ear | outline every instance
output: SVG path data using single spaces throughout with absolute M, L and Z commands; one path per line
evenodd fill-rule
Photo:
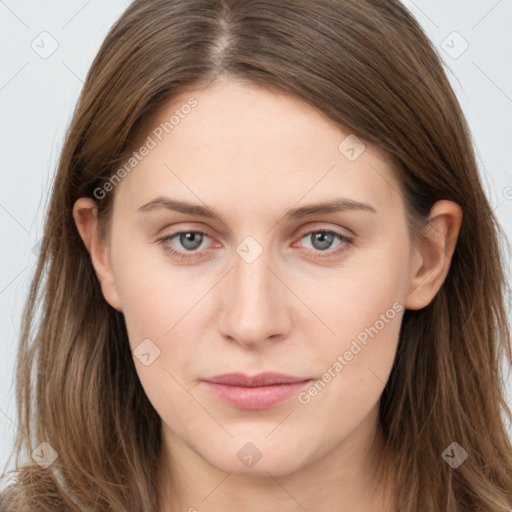
M 429 221 L 419 242 L 413 249 L 411 272 L 408 291 L 405 303 L 405 308 L 414 310 L 424 308 L 431 302 L 441 287 L 449 271 L 451 260 L 456 244 L 462 220 L 462 209 L 456 202 L 441 200 L 434 204 L 430 212 Z
M 110 259 L 109 242 L 99 237 L 99 225 L 97 215 L 98 212 L 96 203 L 92 198 L 82 197 L 75 202 L 73 209 L 73 217 L 80 235 L 91 257 L 91 261 L 101 286 L 102 292 L 107 302 L 118 311 L 122 311 L 121 304 L 111 267 Z

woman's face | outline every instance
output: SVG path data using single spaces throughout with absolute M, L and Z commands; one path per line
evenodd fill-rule
M 115 187 L 115 202 L 107 254 L 114 284 L 103 289 L 108 301 L 124 313 L 138 376 L 148 397 L 162 419 L 167 448 L 188 457 L 192 465 L 201 459 L 226 472 L 283 475 L 331 455 L 346 441 L 372 437 L 377 424 L 378 402 L 394 362 L 401 322 L 416 261 L 407 228 L 403 197 L 383 152 L 360 141 L 347 131 L 341 131 L 301 99 L 224 79 L 203 90 L 193 90 L 176 98 L 148 124 L 144 149 L 138 149 L 137 165 Z M 265 380 L 250 389 L 218 376 L 235 373 L 251 377 L 267 371 L 292 377 L 294 384 Z M 207 383 L 215 378 L 225 383 Z

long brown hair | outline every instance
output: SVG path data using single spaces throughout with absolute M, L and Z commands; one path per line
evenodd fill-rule
M 136 373 L 123 316 L 105 302 L 89 256 L 72 218 L 73 203 L 81 196 L 95 197 L 94 192 L 127 160 L 146 120 L 173 96 L 224 74 L 264 87 L 274 87 L 301 98 L 362 139 L 383 149 L 392 157 L 413 225 L 421 226 L 435 201 L 446 198 L 460 204 L 464 216 L 449 274 L 434 300 L 425 309 L 405 311 L 395 363 L 381 399 L 380 417 L 396 489 L 396 503 L 401 512 L 481 511 L 508 512 L 512 507 L 512 448 L 504 423 L 512 417 L 505 401 L 501 360 L 512 364 L 509 327 L 506 312 L 502 232 L 483 191 L 466 120 L 443 69 L 441 58 L 410 13 L 396 0 L 135 0 L 111 29 L 88 74 L 64 144 L 47 214 L 40 256 L 25 309 L 17 363 L 18 436 L 15 444 L 17 482 L 1 495 L 1 511 L 84 510 L 157 511 L 156 471 L 161 447 L 161 420 L 145 395 Z M 31 453 L 46 441 L 59 456 L 47 469 L 32 461 Z M 442 453 L 455 441 L 469 454 L 457 469 L 443 461 Z M 107 226 L 113 203 L 114 190 L 96 202 L 103 225 Z

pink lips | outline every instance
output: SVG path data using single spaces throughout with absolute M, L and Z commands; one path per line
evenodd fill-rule
M 254 410 L 268 408 L 279 403 L 296 394 L 313 379 L 296 377 L 270 372 L 266 372 L 251 376 L 240 373 L 225 374 L 203 379 L 210 392 L 225 402 L 237 408 Z

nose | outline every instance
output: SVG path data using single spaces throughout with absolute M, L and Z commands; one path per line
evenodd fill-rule
M 223 337 L 237 342 L 246 347 L 262 345 L 269 341 L 275 342 L 286 338 L 292 325 L 290 308 L 293 295 L 287 288 L 274 268 L 268 251 L 264 250 L 262 254 L 254 261 L 249 263 L 236 253 L 234 255 L 234 266 L 223 288 L 222 307 L 218 328 Z

